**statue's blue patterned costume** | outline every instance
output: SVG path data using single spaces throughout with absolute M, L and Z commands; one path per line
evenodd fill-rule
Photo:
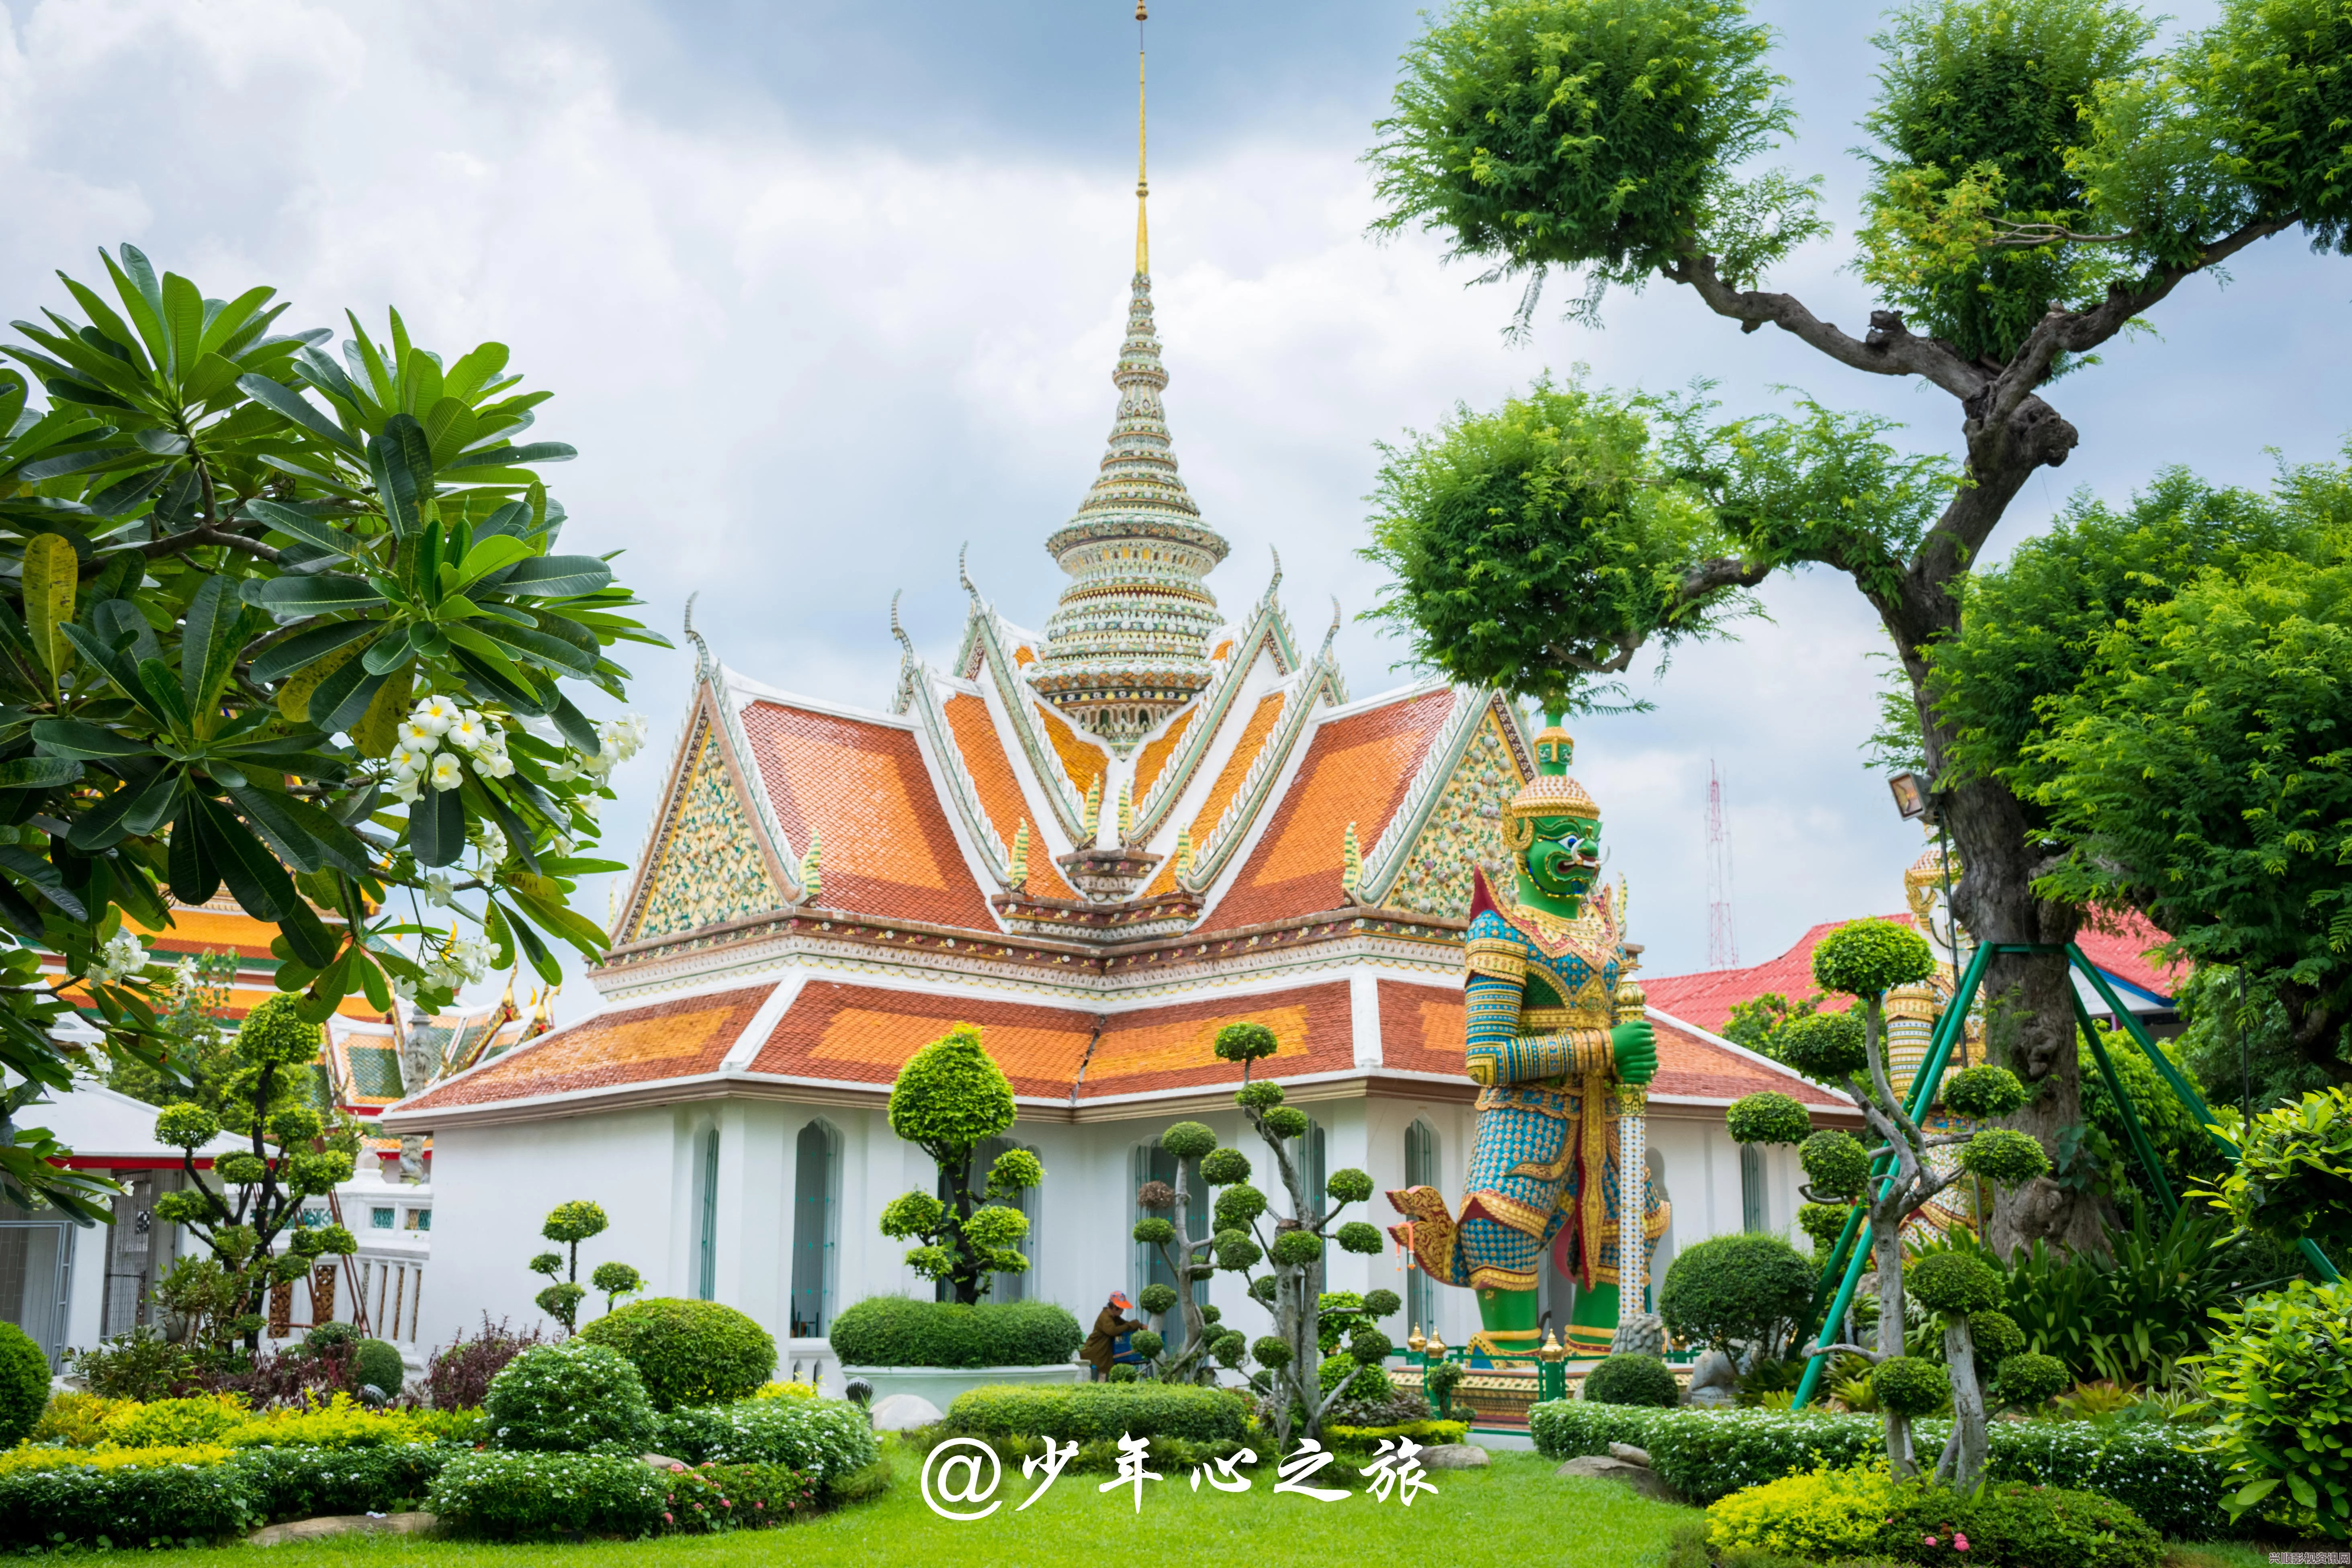
M 1616 991 L 1626 963 L 1620 911 L 1608 889 L 1591 889 L 1598 809 L 1556 763 L 1512 803 L 1522 880 L 1528 877 L 1529 854 L 1553 857 L 1545 868 L 1555 903 L 1573 915 L 1497 894 L 1480 872 L 1465 938 L 1465 1071 L 1480 1088 L 1465 1195 L 1457 1217 L 1435 1188 L 1423 1186 L 1388 1194 L 1404 1219 L 1391 1233 L 1433 1279 L 1478 1290 L 1492 1349 L 1530 1348 L 1534 1319 L 1532 1303 L 1547 1247 L 1583 1289 L 1568 1338 L 1579 1349 L 1605 1351 L 1618 1317 L 1615 1291 L 1619 1250 L 1618 1060 L 1611 1032 L 1641 1017 L 1637 1005 L 1621 1020 Z M 1643 1172 L 1645 1245 L 1663 1233 L 1669 1215 Z M 1554 727 L 1538 739 L 1538 757 L 1564 762 L 1568 738 Z M 1655 1059 L 1643 1028 L 1641 1064 L 1628 1071 L 1645 1080 Z M 1497 1295 L 1521 1297 L 1524 1310 L 1503 1310 Z

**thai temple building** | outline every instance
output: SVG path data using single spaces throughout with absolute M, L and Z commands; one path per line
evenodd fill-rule
M 1507 861 L 1499 813 L 1535 770 L 1522 715 L 1496 694 L 1430 682 L 1357 698 L 1332 655 L 1337 616 L 1318 640 L 1302 638 L 1280 599 L 1280 566 L 1246 577 L 1179 470 L 1139 189 L 1138 242 L 1108 441 L 1072 516 L 1038 535 L 1059 576 L 1020 586 L 1034 630 L 967 577 L 964 624 L 929 657 L 893 615 L 898 673 L 873 708 L 815 699 L 724 666 L 697 639 L 691 702 L 646 846 L 594 979 L 601 1012 L 460 1071 L 383 1112 L 388 1132 L 433 1136 L 439 1211 L 423 1333 L 435 1340 L 490 1315 L 531 1319 L 539 1223 L 559 1201 L 593 1198 L 613 1219 L 581 1260 L 631 1262 L 656 1293 L 721 1299 L 769 1326 L 798 1373 L 823 1368 L 835 1312 L 868 1294 L 931 1291 L 875 1226 L 887 1200 L 939 1181 L 928 1156 L 892 1135 L 885 1104 L 900 1065 L 958 1022 L 976 1025 L 1018 1096 L 1012 1141 L 1038 1153 L 1047 1179 L 1027 1195 L 1029 1273 L 999 1277 L 993 1297 L 1053 1299 L 1088 1321 L 1110 1290 L 1146 1284 L 1152 1263 L 1130 1239 L 1139 1184 L 1170 1174 L 1155 1140 L 1174 1121 L 1199 1118 L 1239 1142 L 1238 1069 L 1211 1053 L 1220 1027 L 1252 1020 L 1280 1041 L 1269 1071 L 1310 1116 L 1308 1173 L 1360 1166 L 1380 1189 L 1433 1184 L 1459 1203 L 1475 1089 L 1465 1074 L 1462 948 L 1475 869 Z M 1840 1095 L 1657 1012 L 1661 1067 L 1650 1093 L 1649 1161 L 1672 1199 L 1650 1278 L 1687 1241 L 1745 1226 L 1786 1226 L 1799 1199 L 1787 1150 L 1751 1169 L 1723 1129 L 1725 1107 L 1757 1089 L 1794 1094 L 1831 1122 L 1854 1119 Z M 1399 1258 L 1332 1253 L 1330 1289 L 1398 1289 L 1414 1325 L 1460 1343 L 1477 1323 L 1467 1291 L 1433 1288 Z M 1224 1275 L 1211 1290 L 1230 1323 L 1257 1324 L 1262 1311 Z M 1545 1286 L 1565 1321 L 1570 1276 Z

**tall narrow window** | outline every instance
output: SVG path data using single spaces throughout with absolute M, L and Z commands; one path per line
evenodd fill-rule
M 1184 1237 L 1196 1241 L 1208 1237 L 1213 1198 L 1202 1182 L 1197 1159 L 1183 1162 L 1188 1201 Z M 1134 1150 L 1132 1164 L 1137 1188 L 1152 1180 L 1174 1185 L 1179 1163 L 1173 1155 L 1154 1144 Z M 1139 1284 L 1163 1283 L 1173 1286 L 1174 1279 L 1159 1249 L 1137 1242 L 1135 1273 Z M 1181 1313 L 1171 1311 L 1165 1322 L 1165 1336 L 1171 1352 L 1182 1349 L 1185 1327 Z M 1139 1202 L 1132 1205 L 1134 1221 L 1149 1217 L 1173 1218 L 1171 1211 L 1149 1212 Z M 1208 1300 L 1208 1280 L 1199 1279 L 1193 1285 L 1195 1301 L 1205 1305 Z
M 1001 1302 L 1026 1300 L 1034 1293 L 1033 1277 L 1038 1265 L 1039 1220 L 1041 1188 L 1024 1188 L 1009 1199 L 988 1199 L 984 1195 L 989 1172 L 1001 1155 L 1018 1147 L 1035 1154 L 1036 1149 L 1000 1137 L 987 1140 L 974 1149 L 970 1182 L 976 1203 L 997 1202 L 1020 1211 L 1030 1223 L 1030 1229 L 1016 1247 L 1030 1261 L 1030 1271 L 993 1274 L 987 1300 Z
M 1320 1122 L 1310 1121 L 1309 1128 L 1302 1142 L 1302 1178 L 1306 1190 L 1305 1195 L 1309 1210 L 1307 1219 L 1318 1219 L 1325 1213 L 1328 1199 L 1325 1190 L 1328 1173 L 1326 1130 Z
M 1740 1146 L 1739 1161 L 1743 1227 L 1747 1232 L 1762 1232 L 1769 1229 L 1766 1167 L 1763 1151 L 1757 1144 L 1748 1143 Z
M 1439 1153 L 1437 1133 L 1425 1121 L 1416 1120 L 1404 1131 L 1405 1186 L 1439 1186 Z M 1416 1329 L 1425 1332 L 1433 1329 L 1436 1297 L 1435 1284 L 1413 1261 L 1406 1264 L 1408 1333 Z
M 704 1300 L 715 1300 L 716 1287 L 717 1235 L 719 1133 L 714 1126 L 701 1134 L 698 1185 L 699 1209 L 696 1289 L 697 1297 Z
M 791 1299 L 791 1334 L 796 1338 L 822 1338 L 830 1331 L 837 1228 L 840 1138 L 828 1123 L 817 1119 L 803 1127 L 796 1142 Z

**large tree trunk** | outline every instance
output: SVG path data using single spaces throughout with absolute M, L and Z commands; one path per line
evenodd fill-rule
M 1974 1362 L 1972 1334 L 1965 1317 L 1954 1317 L 1944 1331 L 1945 1350 L 1954 1404 L 1954 1427 L 1935 1478 L 1964 1494 L 1973 1491 L 1986 1466 L 1988 1448 L 1985 1401 Z

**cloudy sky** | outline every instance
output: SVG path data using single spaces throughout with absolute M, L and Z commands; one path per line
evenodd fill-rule
M 577 445 L 580 460 L 551 473 L 573 516 L 567 545 L 629 549 L 622 571 L 673 636 L 687 595 L 720 658 L 765 681 L 835 700 L 880 706 L 896 663 L 886 613 L 897 589 L 919 647 L 944 659 L 961 626 L 955 552 L 967 540 L 978 584 L 1016 623 L 1042 625 L 1060 582 L 1040 543 L 1080 500 L 1102 448 L 1130 259 L 1134 28 L 1128 0 L 487 4 L 323 5 L 285 0 L 0 0 L 0 318 L 66 302 L 51 270 L 98 273 L 93 247 L 128 239 L 215 296 L 275 283 L 307 327 L 399 307 L 417 341 L 452 354 L 493 337 L 553 400 L 537 433 Z M 1417 21 L 1401 0 L 1161 0 L 1151 26 L 1154 274 L 1177 447 L 1192 493 L 1234 549 L 1211 584 L 1236 610 L 1264 586 L 1269 543 L 1283 551 L 1286 600 L 1307 634 L 1373 601 L 1379 576 L 1357 557 L 1379 442 L 1581 363 L 1605 383 L 1665 388 L 1712 376 L 1733 410 L 1769 407 L 1784 385 L 1906 420 L 1923 448 L 1950 449 L 1956 415 L 1943 395 L 1852 376 L 1772 331 L 1745 337 L 1668 288 L 1613 300 L 1604 331 L 1545 319 L 1525 345 L 1500 338 L 1515 293 L 1475 286 L 1427 240 L 1372 244 L 1365 150 Z M 1654 712 L 1580 723 L 1579 770 L 1601 799 L 1654 973 L 1706 964 L 1705 795 L 1710 762 L 1727 781 L 1739 958 L 1770 957 L 1813 921 L 1892 909 L 1916 840 L 1860 759 L 1880 634 L 1846 582 L 1816 573 L 1774 583 L 1739 642 L 1690 652 L 1643 689 Z M 2335 451 L 2352 425 L 2341 370 L 2352 347 L 2352 274 L 2285 237 L 2179 292 L 2145 335 L 2056 390 L 2084 444 L 2021 498 L 2001 541 L 2038 530 L 2074 486 L 2119 498 L 2165 462 L 2239 482 Z M 1855 211 L 1857 120 L 1871 96 L 1873 5 L 1759 0 L 1803 120 L 1786 162 L 1826 175 L 1833 215 Z M 1866 308 L 1840 239 L 1802 254 L 1775 280 L 1853 328 Z M 688 690 L 685 655 L 641 652 L 635 703 L 667 744 Z M 666 761 L 653 747 L 622 775 L 611 847 L 635 856 Z M 1395 647 L 1351 619 L 1339 643 L 1358 695 L 1401 682 Z

